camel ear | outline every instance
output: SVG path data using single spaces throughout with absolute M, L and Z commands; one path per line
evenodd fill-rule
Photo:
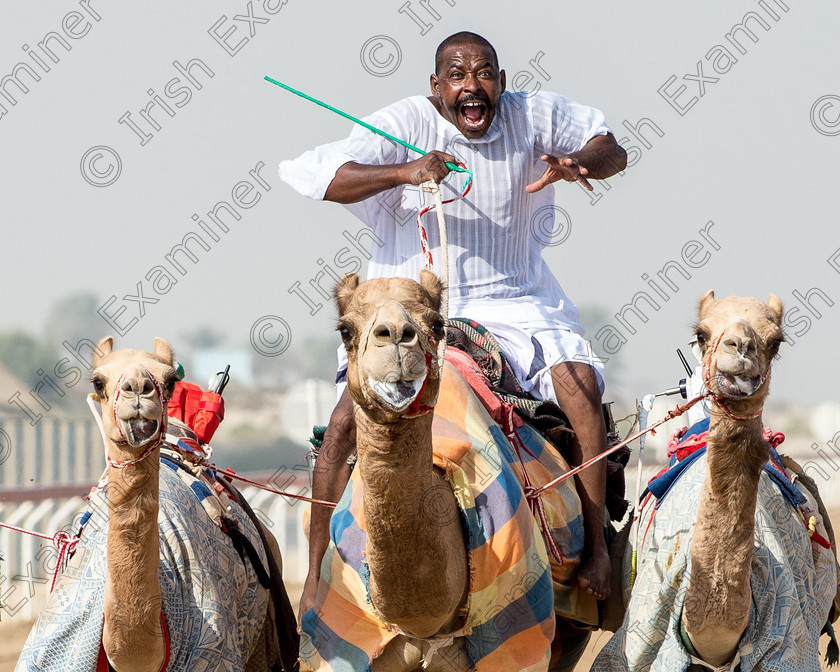
M 441 298 L 443 287 L 442 281 L 432 272 L 423 268 L 420 272 L 420 285 L 427 293 L 432 301 L 432 304 L 435 311 L 439 311 L 441 306 Z
M 170 345 L 162 338 L 154 338 L 154 353 L 169 364 L 174 366 L 174 354 Z
M 92 360 L 92 364 L 94 368 L 97 368 L 102 359 L 108 355 L 113 351 L 113 336 L 107 336 L 100 340 L 93 353 Z
M 768 298 L 768 305 L 770 309 L 774 316 L 775 321 L 779 324 L 781 324 L 782 317 L 783 313 L 783 305 L 780 299 L 774 294 L 770 294 Z
M 698 311 L 700 319 L 703 319 L 705 315 L 711 307 L 715 302 L 715 297 L 714 290 L 708 290 L 701 298 L 699 302 L 699 307 Z
M 338 309 L 339 315 L 344 315 L 349 304 L 350 299 L 352 295 L 359 286 L 359 276 L 355 273 L 349 273 L 344 275 L 340 281 L 336 285 L 333 293 L 336 303 Z

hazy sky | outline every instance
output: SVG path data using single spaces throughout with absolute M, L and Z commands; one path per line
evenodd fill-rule
M 0 87 L 0 197 L 3 304 L 0 331 L 19 327 L 40 333 L 49 307 L 58 298 L 80 290 L 96 291 L 109 318 L 90 325 L 91 339 L 124 330 L 118 344 L 148 347 L 156 334 L 177 341 L 190 326 L 209 322 L 226 333 L 230 344 L 248 344 L 253 336 L 285 346 L 276 317 L 289 327 L 292 345 L 279 356 L 293 358 L 306 338 L 333 328 L 332 306 L 313 311 L 290 290 L 300 281 L 312 301 L 328 304 L 309 284 L 324 264 L 334 269 L 335 256 L 362 227 L 342 206 L 305 200 L 277 179 L 276 164 L 316 145 L 346 136 L 351 123 L 262 81 L 267 74 L 360 116 L 407 95 L 426 94 L 435 46 L 447 35 L 467 28 L 494 42 L 511 88 L 543 87 L 604 110 L 609 123 L 631 152 L 632 167 L 600 188 L 597 202 L 575 185 L 557 184 L 556 204 L 568 214 L 571 229 L 557 230 L 545 257 L 573 301 L 605 309 L 589 335 L 603 346 L 609 333 L 619 333 L 623 380 L 639 395 L 669 386 L 682 374 L 672 351 L 688 341 L 696 300 L 710 287 L 720 294 L 779 295 L 791 311 L 789 331 L 795 344 L 784 347 L 774 375 L 773 395 L 809 404 L 840 400 L 834 351 L 840 319 L 840 273 L 827 262 L 840 247 L 837 223 L 840 146 L 839 8 L 837 3 L 790 0 L 686 3 L 569 3 L 526 0 L 505 4 L 462 0 L 374 2 L 148 2 L 134 5 L 52 1 L 7 3 L 8 16 L 0 24 L 0 79 L 14 74 L 29 90 L 25 93 L 9 78 Z M 206 242 L 189 244 L 199 262 L 177 253 L 174 267 L 165 257 L 192 231 Z M 220 201 L 237 202 L 238 222 L 223 212 L 224 233 L 207 215 Z M 648 322 L 620 310 L 644 291 L 658 304 L 638 303 Z M 737 27 L 747 14 L 752 36 Z M 670 286 L 656 274 L 667 267 Z M 629 130 L 643 120 L 640 138 Z

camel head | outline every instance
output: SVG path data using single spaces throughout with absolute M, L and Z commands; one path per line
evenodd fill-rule
M 165 340 L 156 337 L 153 353 L 131 349 L 113 351 L 113 338 L 109 336 L 100 341 L 93 360 L 94 371 L 90 376 L 94 391 L 101 405 L 104 430 L 107 439 L 129 453 L 138 452 L 150 444 L 159 440 L 165 434 L 167 417 L 166 404 L 174 389 L 177 379 L 172 349 Z
M 417 413 L 417 409 L 433 405 L 436 399 L 440 381 L 436 352 L 437 344 L 444 335 L 444 321 L 439 313 L 442 288 L 441 281 L 430 271 L 422 270 L 419 283 L 405 278 L 373 279 L 360 284 L 356 273 L 345 275 L 335 288 L 335 296 L 339 317 L 337 329 L 340 333 L 348 355 L 348 388 L 353 399 L 373 419 L 379 422 L 392 422 Z
M 769 380 L 772 361 L 784 339 L 781 326 L 783 309 L 780 299 L 771 294 L 766 304 L 753 298 L 729 297 L 717 301 L 711 289 L 701 299 L 699 305 L 699 317 L 694 333 L 702 355 L 704 372 L 711 392 L 730 409 L 739 414 L 760 412 L 769 390 Z

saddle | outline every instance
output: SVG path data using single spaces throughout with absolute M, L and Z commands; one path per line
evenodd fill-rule
M 233 544 L 243 563 L 247 560 L 252 564 L 262 586 L 269 590 L 270 598 L 266 624 L 260 635 L 246 670 L 270 669 L 274 672 L 296 672 L 299 668 L 298 654 L 299 640 L 296 617 L 282 579 L 282 570 L 278 562 L 279 550 L 273 538 L 269 538 L 263 525 L 244 497 L 227 479 L 212 473 L 212 480 L 207 485 L 224 494 L 242 508 L 256 529 L 263 547 L 267 566 L 263 565 L 255 548 L 235 524 L 227 524 L 223 514 L 218 522 Z M 210 473 L 199 466 L 209 455 L 208 446 L 201 442 L 195 430 L 178 418 L 183 416 L 184 404 L 169 410 L 168 435 L 177 440 L 175 445 L 167 441 L 160 458 L 168 463 L 187 481 L 203 476 L 206 480 L 211 478 Z M 218 425 L 206 421 L 200 413 L 193 413 L 187 417 L 200 419 L 199 426 L 203 431 L 202 435 L 209 439 Z

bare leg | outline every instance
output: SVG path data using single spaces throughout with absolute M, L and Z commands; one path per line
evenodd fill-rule
M 576 362 L 563 362 L 552 367 L 553 385 L 559 404 L 569 419 L 576 436 L 571 452 L 572 466 L 577 466 L 606 450 L 606 433 L 597 378 L 593 369 L 587 364 Z M 600 461 L 576 476 L 576 483 L 581 501 L 584 519 L 585 541 L 584 554 L 578 576 L 579 586 L 599 599 L 606 599 L 610 593 L 610 562 L 604 534 L 604 510 L 606 479 L 606 462 Z
M 336 502 L 340 499 L 349 480 L 352 468 L 346 461 L 354 451 L 356 443 L 356 430 L 353 401 L 346 389 L 332 414 L 319 454 L 315 462 L 313 473 L 313 498 Z M 321 562 L 329 544 L 329 527 L 332 511 L 328 506 L 312 505 L 309 538 L 309 568 L 299 607 L 298 620 L 314 605 L 320 573 Z

